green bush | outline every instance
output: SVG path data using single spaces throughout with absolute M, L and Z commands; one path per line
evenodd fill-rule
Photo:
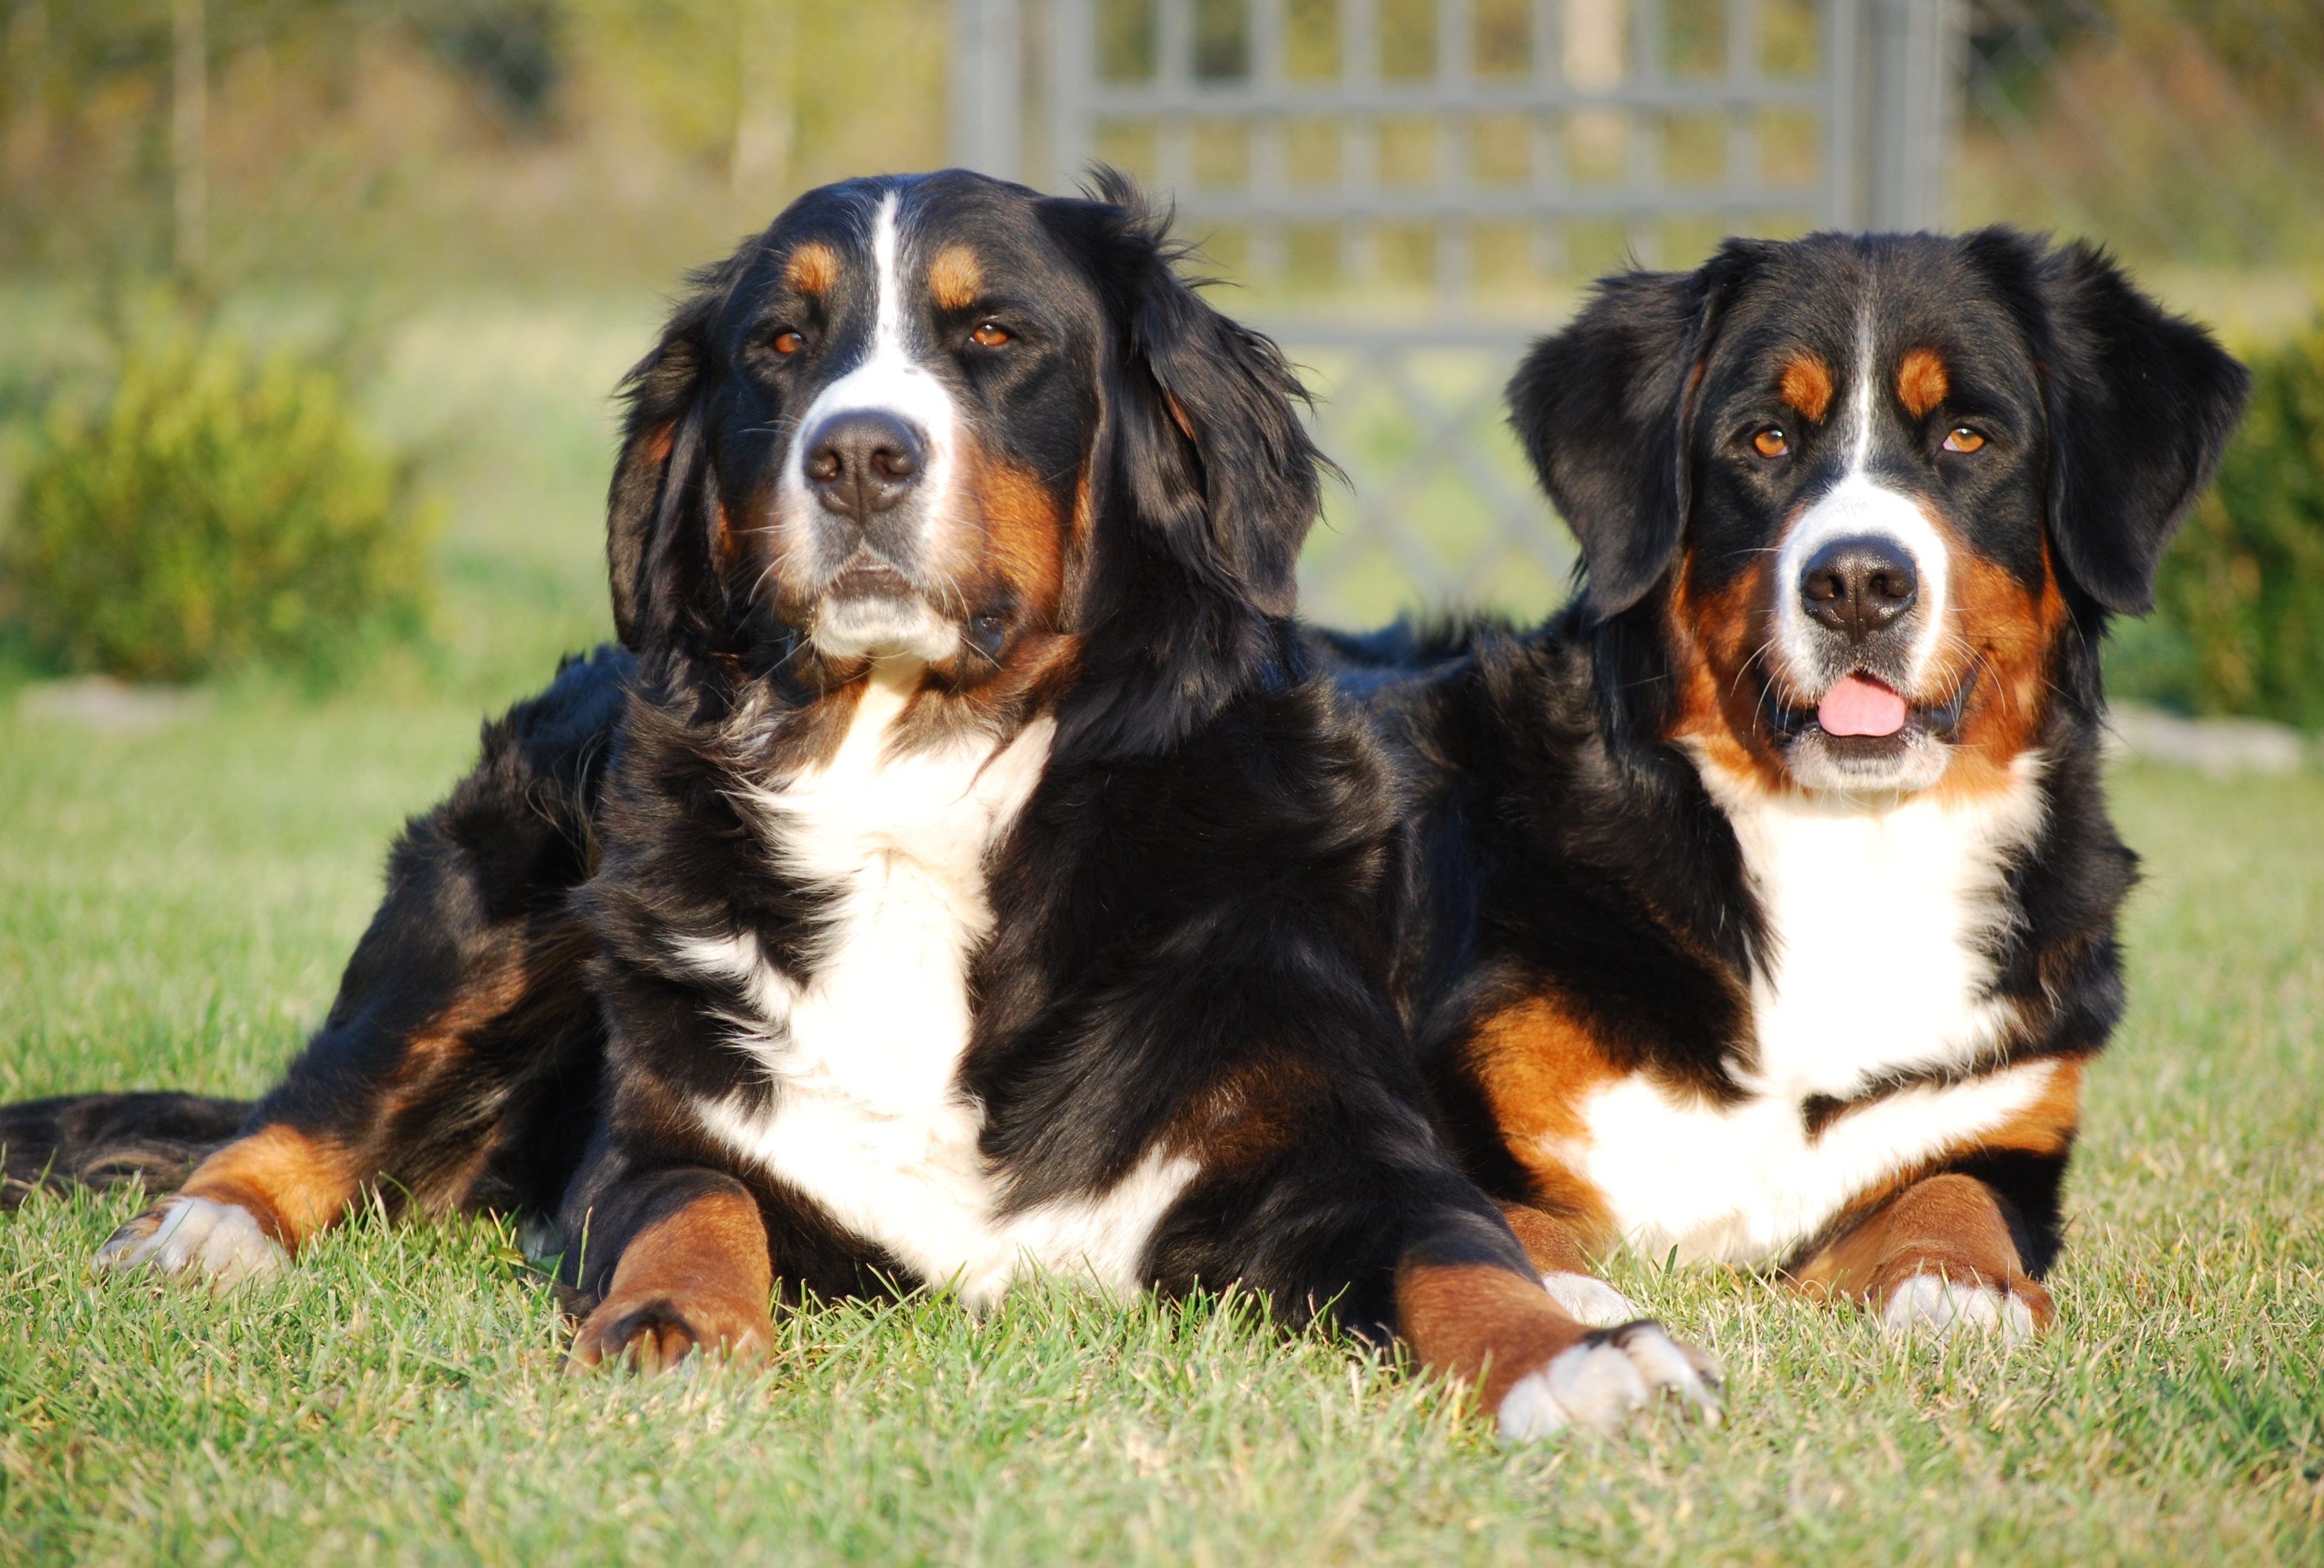
M 429 519 L 415 503 L 410 471 L 375 442 L 350 402 L 344 376 L 325 364 L 280 354 L 261 359 L 234 338 L 174 325 L 132 337 L 93 408 L 61 401 L 48 417 L 0 548 L 0 605 L 39 659 L 59 668 L 140 679 L 188 680 L 262 661 L 326 678 L 381 639 L 418 634 L 425 619 Z
M 2324 322 L 2300 338 L 2253 361 L 2254 383 L 2251 405 L 2210 492 L 2204 496 L 2165 558 L 2158 580 L 2156 613 L 2144 623 L 2122 623 L 2107 663 L 2114 696 L 2153 702 L 2190 713 L 2256 715 L 2313 730 L 2324 727 Z

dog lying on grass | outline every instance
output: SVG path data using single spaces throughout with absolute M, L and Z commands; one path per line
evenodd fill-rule
M 1538 632 L 1473 626 L 1321 641 L 1400 761 L 1408 796 L 1397 986 L 1449 1139 L 1508 1213 L 1554 1295 L 1585 1322 L 1637 1315 L 1588 1265 L 1606 1245 L 1777 1270 L 1805 1292 L 1864 1302 L 1890 1330 L 1985 1328 L 2016 1341 L 2050 1324 L 2061 1184 L 2080 1116 L 2082 1065 L 2105 1047 L 2124 1001 L 2116 918 L 2136 864 L 2109 825 L 2100 777 L 2100 647 L 2110 615 L 2147 610 L 2159 558 L 2234 429 L 2248 378 L 2203 329 L 2159 310 L 2098 254 L 1995 229 L 1962 237 L 1821 235 L 1790 244 L 1731 241 L 1695 273 L 1615 276 L 1573 323 L 1536 346 L 1510 385 L 1514 424 L 1583 551 L 1584 591 Z
M 87 1097 L 9 1108 L 0 1124 L 15 1179 L 94 1175 L 230 1137 L 97 1254 L 106 1270 L 231 1279 L 279 1268 L 361 1196 L 429 1214 L 486 1206 L 555 1218 L 581 1314 L 573 1358 L 661 1368 L 699 1350 L 750 1358 L 770 1342 L 771 1297 L 938 1285 L 980 1305 L 1035 1268 L 1121 1292 L 1244 1283 L 1293 1324 L 1321 1315 L 1471 1385 L 1507 1435 L 1617 1425 L 1663 1392 L 1715 1411 L 1711 1365 L 1650 1323 L 1585 1326 L 1545 1292 L 1518 1238 L 1434 1133 L 1389 993 L 1382 908 L 1396 826 L 1383 761 L 1365 727 L 1307 663 L 1290 620 L 1294 560 L 1317 508 L 1317 460 L 1294 413 L 1298 386 L 1272 345 L 1211 311 L 1174 273 L 1172 252 L 1124 185 L 1074 201 L 958 173 L 852 182 L 808 194 L 725 263 L 705 272 L 631 382 L 626 434 L 609 502 L 608 555 L 620 650 L 567 666 L 546 692 L 486 729 L 481 765 L 395 848 L 386 897 L 308 1049 L 255 1108 L 174 1097 Z

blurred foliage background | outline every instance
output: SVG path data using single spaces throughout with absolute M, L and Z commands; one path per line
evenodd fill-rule
M 0 641 L 6 680 L 85 669 L 171 679 L 262 667 L 494 702 L 534 685 L 558 652 L 606 634 L 597 539 L 615 384 L 684 273 L 763 225 L 792 193 L 832 178 L 945 161 L 952 31 L 939 0 L 0 0 Z M 1966 0 L 1965 92 L 1949 192 L 1959 224 L 2002 219 L 2104 239 L 2173 304 L 2213 322 L 2263 369 L 2261 402 L 2227 478 L 2174 555 L 2159 621 L 2123 642 L 2117 685 L 2152 701 L 2324 725 L 2324 561 L 2317 314 L 2324 270 L 2324 6 L 2309 0 Z M 231 428 L 346 503 L 260 507 L 304 540 L 258 569 L 222 564 L 254 533 L 218 496 L 257 493 Z M 166 441 L 154 376 L 199 383 L 210 437 L 158 454 L 121 445 Z M 1604 257 L 1581 250 L 1572 276 L 1533 281 L 1502 303 L 1546 327 Z M 1714 0 L 1664 0 L 1674 59 L 1714 46 L 1724 11 Z M 1384 54 L 1430 48 L 1433 0 L 1379 0 Z M 1317 604 L 1324 614 L 1370 619 L 1399 603 L 1393 576 L 1370 595 Z M 1147 0 L 1104 0 L 1102 35 L 1136 41 Z M 1560 586 L 1537 573 L 1511 587 L 1505 609 L 1545 610 Z M 169 567 L 138 565 L 172 529 L 208 540 Z M 313 399 L 328 434 L 291 433 L 281 399 Z M 94 628 L 99 583 L 143 604 Z M 1709 233 L 1665 244 L 1661 264 L 1689 265 Z M 144 330 L 158 283 L 175 325 Z M 1317 0 L 1289 0 L 1295 28 Z

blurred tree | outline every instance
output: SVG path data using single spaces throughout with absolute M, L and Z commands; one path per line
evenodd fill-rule
M 407 0 L 410 23 L 445 64 L 467 79 L 478 93 L 479 101 L 509 129 L 537 134 L 549 128 L 566 72 L 565 16 L 550 0 Z
M 1964 166 L 1954 185 L 1965 223 L 2001 217 L 2099 235 L 2139 259 L 2239 267 L 2299 265 L 2324 261 L 2324 4 L 2296 0 L 1970 0 L 1968 22 L 1971 56 Z
M 217 286 L 289 277 L 439 288 L 457 279 L 662 284 L 678 269 L 721 250 L 803 185 L 851 173 L 933 165 L 943 161 L 949 12 L 945 0 L 870 0 L 841 9 L 789 0 L 0 0 L 0 270 L 52 275 L 152 273 L 202 253 Z
M 2116 693 L 2198 713 L 2253 715 L 2324 730 L 2324 322 L 2300 338 L 2253 359 L 2252 402 L 2217 478 L 2164 559 L 2152 621 L 2123 625 L 2107 666 Z
M 416 501 L 410 467 L 381 447 L 356 411 L 338 367 L 278 353 L 262 360 L 233 338 L 205 331 L 163 309 L 131 327 L 93 408 L 68 399 L 52 409 L 16 515 L 0 536 L 0 619 L 16 624 L 37 656 L 62 669 L 181 681 L 263 660 L 327 679 L 381 641 L 420 634 L 428 604 L 427 562 L 434 514 Z

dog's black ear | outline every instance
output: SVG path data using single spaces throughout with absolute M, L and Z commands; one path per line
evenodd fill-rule
M 617 636 L 625 648 L 638 652 L 654 595 L 649 561 L 656 534 L 668 532 L 683 501 L 684 479 L 700 439 L 697 398 L 701 368 L 696 346 L 676 336 L 667 337 L 629 374 L 625 383 L 628 405 L 622 447 L 608 493 L 607 552 L 610 595 Z
M 1097 275 L 1113 296 L 1124 363 L 1112 388 L 1123 483 L 1136 509 L 1167 549 L 1194 579 L 1273 615 L 1289 614 L 1296 603 L 1296 567 L 1301 546 L 1319 511 L 1322 459 L 1297 415 L 1306 392 L 1272 340 L 1213 310 L 1179 274 L 1176 264 L 1184 253 L 1167 240 L 1167 219 L 1150 214 L 1131 180 L 1102 169 L 1094 179 L 1095 203 L 1070 203 L 1096 254 Z
M 2251 377 L 2202 327 L 2168 311 L 2140 292 L 2100 249 L 2077 243 L 2044 255 L 2043 242 L 2012 229 L 1991 228 L 1968 237 L 1969 254 L 1998 282 L 2018 313 L 2041 369 L 2050 446 L 2050 536 L 2067 575 L 2106 608 L 2135 616 L 2154 607 L 2154 572 L 2180 521 L 2218 466 L 2251 386 Z
M 607 499 L 607 558 L 611 598 L 617 636 L 633 652 L 667 641 L 689 603 L 699 603 L 709 565 L 711 520 L 717 503 L 705 446 L 706 386 L 711 328 L 742 257 L 696 274 L 694 291 L 674 313 L 655 348 L 623 377 L 624 438 Z
M 1545 489 L 1581 544 L 1589 602 L 1600 615 L 1618 613 L 1639 601 L 1665 574 L 1679 549 L 1691 501 L 1689 446 L 1693 398 L 1722 300 L 1758 263 L 1762 245 L 1730 240 L 1704 267 L 1691 274 L 1630 272 L 1602 279 L 1587 306 L 1566 327 L 1535 345 L 1507 388 L 1511 420 Z

